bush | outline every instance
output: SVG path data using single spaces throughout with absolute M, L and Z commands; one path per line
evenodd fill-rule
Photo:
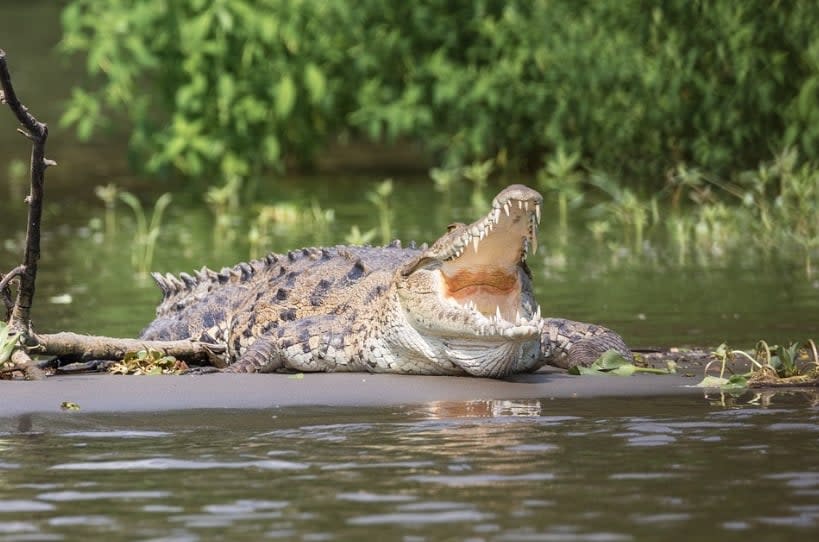
M 499 166 L 533 169 L 541 166 L 542 157 L 558 148 L 581 155 L 583 166 L 656 183 L 670 166 L 683 162 L 717 173 L 748 168 L 789 144 L 808 160 L 819 159 L 819 6 L 809 2 L 757 0 L 671 0 L 660 3 L 635 0 L 431 0 L 412 2 L 317 0 L 128 0 L 74 0 L 65 8 L 63 50 L 86 53 L 88 71 L 99 78 L 98 89 L 77 89 L 64 119 L 86 137 L 98 128 L 106 110 L 123 111 L 132 125 L 131 147 L 145 157 L 149 170 L 172 167 L 187 175 L 201 176 L 217 167 L 223 176 L 248 176 L 283 163 L 285 157 L 307 162 L 334 137 L 359 137 L 374 141 L 403 139 L 418 142 L 448 166 L 493 158 Z

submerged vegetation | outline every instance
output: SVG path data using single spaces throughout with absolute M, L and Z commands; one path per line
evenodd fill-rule
M 171 193 L 165 193 L 160 195 L 154 204 L 149 216 L 139 199 L 132 193 L 120 190 L 113 183 L 105 186 L 98 186 L 95 191 L 98 198 L 105 203 L 105 234 L 110 238 L 114 236 L 117 230 L 116 205 L 117 199 L 131 209 L 133 217 L 133 223 L 132 240 L 130 246 L 130 254 L 132 266 L 137 274 L 143 276 L 153 269 L 153 261 L 157 243 L 162 229 L 163 216 L 172 199 Z
M 647 197 L 623 183 L 597 172 L 583 172 L 571 158 L 558 153 L 538 176 L 544 195 L 557 201 L 560 233 L 551 248 L 560 252 L 567 243 L 565 234 L 568 210 L 585 217 L 587 233 L 594 238 L 600 256 L 613 263 L 656 261 L 664 265 L 683 266 L 694 264 L 705 266 L 721 266 L 728 262 L 745 262 L 750 265 L 774 259 L 799 263 L 808 277 L 813 277 L 819 252 L 819 166 L 813 163 L 801 162 L 795 149 L 787 147 L 770 162 L 761 163 L 757 169 L 744 172 L 726 180 L 680 165 L 669 173 L 665 188 Z M 575 165 L 574 169 L 566 168 L 566 163 Z
M 731 349 L 725 344 L 720 345 L 712 355 L 713 359 L 705 368 L 705 377 L 697 386 L 709 388 L 718 388 L 724 391 L 741 391 L 749 387 L 770 387 L 819 386 L 819 351 L 815 342 L 809 339 L 806 343 L 791 343 L 787 345 L 769 345 L 765 340 L 759 340 L 754 356 L 742 350 Z M 719 366 L 719 376 L 709 374 L 710 366 Z M 750 363 L 750 369 L 746 371 L 739 371 L 731 367 L 746 365 Z M 730 376 L 726 377 L 726 372 L 732 372 Z
M 578 259 L 598 270 L 645 266 L 680 267 L 723 267 L 730 264 L 750 267 L 772 261 L 787 262 L 799 266 L 807 278 L 815 277 L 819 250 L 819 166 L 799 161 L 796 150 L 785 149 L 769 162 L 725 180 L 680 165 L 669 173 L 665 188 L 648 196 L 606 175 L 582 168 L 577 156 L 560 151 L 547 159 L 546 165 L 529 184 L 540 187 L 546 199 L 545 234 L 540 237 L 546 249 L 545 265 L 557 271 L 569 267 Z M 335 227 L 339 210 L 322 207 L 314 198 L 306 201 L 285 200 L 243 206 L 238 183 L 208 189 L 204 197 L 212 216 L 212 245 L 220 251 L 233 246 L 246 246 L 250 258 L 257 258 L 277 247 L 292 248 L 293 237 L 312 245 L 389 243 L 395 237 L 396 199 L 401 197 L 401 185 L 388 178 L 361 190 L 366 211 L 346 233 Z M 134 195 L 110 185 L 96 189 L 104 205 L 104 233 L 109 236 L 121 228 L 115 202 L 124 202 L 133 212 L 132 264 L 140 274 L 150 271 L 155 247 L 162 230 L 162 217 L 171 200 L 169 193 L 159 196 L 150 215 Z M 439 193 L 428 206 L 414 211 L 452 220 L 452 207 L 463 207 L 470 216 L 487 208 L 484 195 L 493 163 L 481 162 L 462 168 L 435 168 L 430 171 L 430 191 Z M 523 182 L 527 179 L 497 179 L 502 183 Z M 436 233 L 446 224 L 431 224 Z M 581 245 L 585 251 L 581 256 L 576 249 Z

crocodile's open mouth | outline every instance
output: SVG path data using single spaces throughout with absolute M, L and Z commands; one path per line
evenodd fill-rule
M 398 290 L 405 313 L 414 328 L 446 338 L 447 344 L 453 347 L 462 338 L 468 342 L 459 350 L 472 351 L 477 346 L 484 348 L 489 344 L 529 341 L 539 334 L 541 316 L 531 291 L 529 272 L 525 264 L 526 256 L 537 249 L 536 233 L 541 213 L 542 195 L 523 185 L 512 185 L 496 196 L 488 214 L 470 225 L 457 224 L 420 255 L 402 268 Z
M 465 308 L 478 313 L 494 324 L 528 325 L 534 322 L 535 313 L 521 314 L 522 303 L 521 296 L 522 264 L 530 251 L 535 254 L 537 247 L 537 229 L 540 219 L 542 201 L 540 195 L 529 189 L 521 190 L 518 199 L 514 193 L 502 198 L 506 191 L 493 201 L 492 210 L 483 218 L 468 226 L 461 226 L 450 243 L 449 254 L 443 255 L 440 269 L 445 287 L 444 295 Z

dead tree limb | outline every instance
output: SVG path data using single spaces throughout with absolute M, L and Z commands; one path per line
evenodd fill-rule
M 188 340 L 166 341 L 150 341 L 135 339 L 122 339 L 100 336 L 90 336 L 67 332 L 36 335 L 38 346 L 34 351 L 78 361 L 103 360 L 120 360 L 128 353 L 145 349 L 156 350 L 179 359 L 200 364 L 210 364 L 218 367 L 225 366 L 219 355 L 225 352 L 224 346 Z
M 2 321 L 8 321 L 11 315 L 13 307 L 11 292 L 9 285 L 12 280 L 21 274 L 24 266 L 20 265 L 9 272 L 8 274 L 4 275 L 0 272 L 0 298 L 2 301 L 5 308 L 5 316 Z
M 11 328 L 22 335 L 24 344 L 31 344 L 31 322 L 30 313 L 34 298 L 37 268 L 40 255 L 40 230 L 45 170 L 50 165 L 55 165 L 54 161 L 45 158 L 45 146 L 48 135 L 47 125 L 37 120 L 19 100 L 13 87 L 6 61 L 6 52 L 0 48 L 0 103 L 7 104 L 24 129 L 17 129 L 32 142 L 30 173 L 31 189 L 26 201 L 29 206 L 24 257 L 21 271 L 18 271 L 19 283 L 17 294 L 8 323 Z

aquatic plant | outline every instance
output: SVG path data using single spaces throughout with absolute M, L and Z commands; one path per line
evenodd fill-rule
M 213 238 L 215 246 L 222 246 L 235 242 L 237 235 L 237 226 L 239 222 L 240 194 L 243 183 L 241 176 L 229 176 L 223 185 L 208 188 L 204 197 L 206 203 L 214 216 L 214 227 Z
M 434 168 L 430 169 L 428 175 L 432 179 L 434 188 L 438 192 L 442 193 L 447 200 L 451 198 L 452 190 L 456 183 L 462 179 L 462 175 L 461 168 L 454 167 L 456 168 Z
M 120 188 L 113 182 L 108 184 L 95 187 L 94 192 L 98 199 L 103 201 L 105 208 L 104 230 L 106 239 L 112 239 L 115 234 L 117 229 L 116 224 L 116 203 L 119 198 L 120 192 Z
M 376 185 L 376 187 L 365 194 L 365 197 L 376 207 L 379 225 L 378 229 L 382 244 L 387 245 L 392 239 L 392 224 L 393 212 L 390 201 L 390 197 L 393 191 L 393 183 L 392 179 L 387 179 Z
M 486 184 L 496 164 L 493 159 L 483 161 L 477 161 L 463 167 L 461 171 L 463 176 L 472 183 L 473 187 L 470 200 L 470 204 L 473 210 L 484 209 L 489 205 L 485 195 Z
M 590 179 L 590 184 L 598 188 L 607 195 L 609 199 L 594 206 L 590 211 L 590 215 L 619 224 L 621 228 L 623 239 L 630 242 L 632 253 L 638 254 L 642 251 L 645 231 L 648 224 L 649 214 L 652 204 L 641 199 L 635 191 L 618 183 L 612 178 L 600 173 L 594 173 Z
M 540 189 L 546 192 L 547 197 L 551 194 L 557 194 L 559 232 L 564 239 L 568 231 L 569 206 L 577 207 L 583 202 L 583 194 L 581 187 L 582 176 L 578 169 L 580 160 L 580 154 L 576 152 L 568 153 L 560 146 L 551 157 L 547 158 L 543 167 L 537 174 L 537 182 Z
M 345 235 L 344 240 L 345 244 L 361 246 L 370 244 L 377 234 L 377 230 L 375 228 L 362 232 L 358 225 L 353 225 L 349 233 Z
M 310 242 L 317 244 L 324 244 L 330 238 L 330 226 L 335 220 L 335 211 L 331 209 L 323 209 L 314 198 L 308 208 L 304 209 L 293 202 L 282 202 L 258 207 L 258 212 L 249 225 L 247 237 L 249 245 L 251 259 L 260 257 L 270 251 L 276 237 L 300 235 L 306 232 L 310 234 Z
M 135 221 L 135 233 L 133 242 L 131 246 L 131 263 L 139 275 L 146 276 L 152 267 L 154 254 L 157 241 L 161 232 L 163 214 L 172 200 L 171 194 L 165 193 L 158 197 L 153 206 L 150 219 L 138 198 L 129 192 L 124 191 L 119 194 L 119 199 L 125 203 L 132 210 Z
M 707 388 L 719 388 L 724 391 L 742 390 L 749 387 L 808 385 L 819 385 L 819 352 L 814 341 L 810 340 L 804 343 L 791 343 L 787 345 L 770 345 L 762 339 L 757 344 L 754 355 L 742 350 L 731 349 L 724 342 L 712 354 L 712 360 L 704 367 L 704 378 L 697 386 Z M 750 363 L 750 371 L 732 374 L 727 379 L 725 375 L 726 371 L 733 371 L 732 366 L 738 366 L 740 360 Z M 720 369 L 719 376 L 710 375 L 709 371 L 713 365 L 718 365 Z

